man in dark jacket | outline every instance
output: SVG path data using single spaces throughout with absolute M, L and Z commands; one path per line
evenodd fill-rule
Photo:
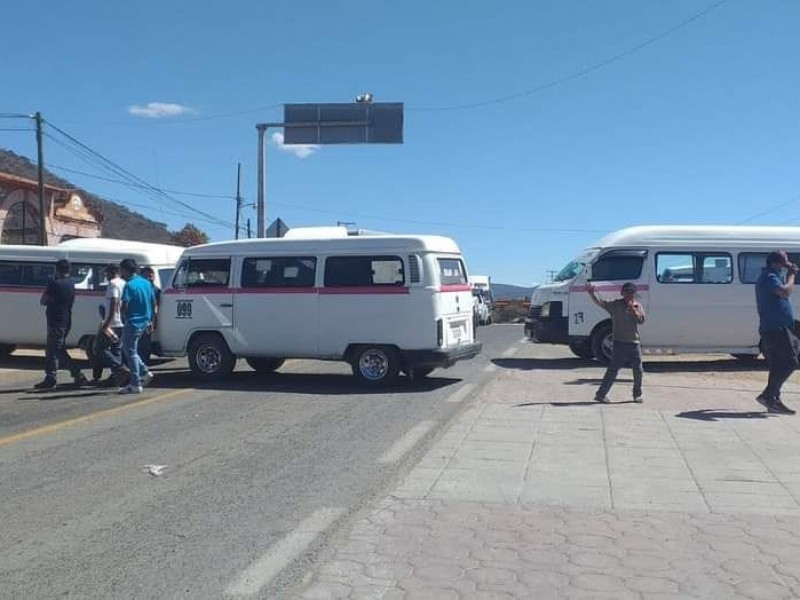
M 764 391 L 755 399 L 773 413 L 792 414 L 796 412 L 785 405 L 780 398 L 781 387 L 798 366 L 798 353 L 800 342 L 794 333 L 794 320 L 793 307 L 789 299 L 794 287 L 798 267 L 789 261 L 785 251 L 774 251 L 767 256 L 766 265 L 758 279 L 755 287 L 757 308 L 759 316 L 759 330 L 763 350 L 769 362 L 769 379 Z M 785 278 L 781 273 L 786 270 Z
M 73 363 L 66 350 L 65 340 L 71 328 L 72 308 L 75 296 L 74 282 L 70 276 L 71 266 L 68 260 L 62 258 L 56 262 L 55 277 L 49 283 L 40 300 L 40 304 L 46 307 L 47 332 L 45 374 L 45 378 L 33 387 L 37 389 L 50 389 L 56 386 L 58 368 L 69 370 L 73 378 L 75 384 L 79 386 L 85 384 L 87 380 L 78 367 Z

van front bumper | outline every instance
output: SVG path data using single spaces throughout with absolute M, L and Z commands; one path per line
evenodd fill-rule
M 549 318 L 537 317 L 532 317 L 529 323 L 526 321 L 526 331 L 530 331 L 530 337 L 532 341 L 540 343 L 561 344 L 568 344 L 569 340 L 568 327 L 568 321 L 567 317 L 553 317 Z
M 400 352 L 401 358 L 405 366 L 409 367 L 426 368 L 449 367 L 459 361 L 470 359 L 480 354 L 482 347 L 482 342 L 478 341 L 461 344 L 455 347 L 430 350 L 404 350 Z

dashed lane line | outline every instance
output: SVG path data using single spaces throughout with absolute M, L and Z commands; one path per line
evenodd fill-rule
M 9 445 L 60 431 L 64 429 L 91 422 L 102 418 L 120 414 L 135 408 L 139 408 L 166 400 L 194 390 L 188 389 L 179 389 L 161 395 L 150 397 L 123 405 L 98 411 L 90 414 L 54 423 L 44 426 L 10 435 L 0 439 L 0 447 Z
M 421 421 L 413 427 L 396 441 L 385 453 L 378 458 L 378 462 L 382 464 L 389 464 L 398 462 L 403 456 L 413 449 L 413 448 L 435 425 L 436 421 Z
M 519 347 L 514 347 L 510 348 L 503 352 L 501 356 L 504 358 L 509 358 L 516 354 L 519 351 Z
M 244 571 L 239 576 L 227 589 L 225 594 L 230 597 L 251 597 L 256 595 L 265 587 L 275 579 L 282 570 L 298 557 L 314 542 L 316 538 L 330 527 L 344 512 L 344 508 L 328 507 L 318 510 L 299 524 L 295 529 L 270 548 L 267 552 Z

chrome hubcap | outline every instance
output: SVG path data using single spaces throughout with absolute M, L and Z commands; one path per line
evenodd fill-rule
M 204 346 L 199 348 L 196 355 L 196 362 L 198 367 L 202 372 L 211 373 L 218 371 L 222 361 L 221 353 L 213 346 Z
M 359 369 L 364 378 L 374 382 L 382 379 L 387 375 L 389 368 L 389 360 L 385 353 L 375 348 L 361 354 L 359 361 Z

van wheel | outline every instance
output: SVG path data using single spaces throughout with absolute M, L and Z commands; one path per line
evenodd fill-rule
M 0 344 L 0 357 L 5 357 L 11 354 L 16 348 L 16 346 L 8 344 Z
M 219 380 L 229 376 L 236 364 L 236 358 L 231 352 L 223 338 L 217 334 L 202 334 L 193 339 L 190 345 L 188 357 L 190 368 L 194 376 L 207 381 Z
M 579 358 L 590 359 L 594 358 L 594 354 L 590 340 L 569 341 L 569 348 L 571 352 Z
M 259 374 L 267 374 L 272 373 L 281 367 L 285 363 L 285 359 L 281 358 L 263 357 L 252 357 L 245 360 L 251 368 Z
M 609 324 L 604 324 L 596 329 L 591 339 L 591 347 L 594 358 L 603 365 L 609 365 L 613 352 L 612 326 Z
M 394 348 L 386 346 L 365 346 L 358 349 L 351 364 L 354 376 L 362 383 L 372 386 L 390 385 L 394 382 L 399 372 L 399 360 L 397 352 Z

